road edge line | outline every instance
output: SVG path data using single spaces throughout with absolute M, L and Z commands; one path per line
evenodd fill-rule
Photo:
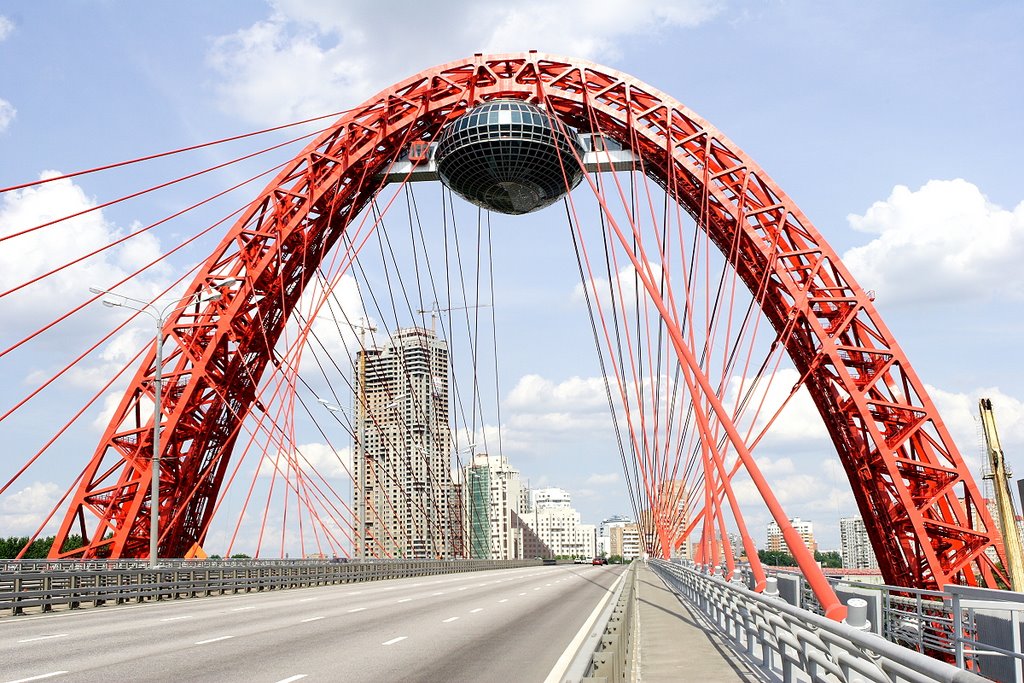
M 603 598 L 594 609 L 556 663 L 544 681 L 544 683 L 559 683 L 567 672 L 579 653 L 584 640 L 591 634 L 594 624 L 620 586 L 629 571 L 628 565 L 627 568 L 607 591 Z

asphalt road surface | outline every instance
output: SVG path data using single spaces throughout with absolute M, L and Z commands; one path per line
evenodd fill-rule
M 566 665 L 565 653 L 625 568 L 621 566 L 560 565 L 404 579 L 270 592 L 186 599 L 151 604 L 110 606 L 36 616 L 0 617 L 0 683 L 18 681 L 194 681 L 292 683 L 298 681 L 471 681 L 513 683 L 543 680 Z

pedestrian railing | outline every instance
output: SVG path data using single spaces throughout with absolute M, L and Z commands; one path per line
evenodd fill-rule
M 289 561 L 261 562 L 243 564 L 184 561 L 167 562 L 169 566 L 156 569 L 126 563 L 119 567 L 71 569 L 65 562 L 48 564 L 46 569 L 18 567 L 12 571 L 0 566 L 0 614 L 17 615 L 32 611 L 48 612 L 59 606 L 75 609 L 85 606 L 179 599 L 233 593 L 245 593 L 388 579 L 541 565 L 539 560 L 425 560 L 371 562 Z
M 651 561 L 651 565 L 669 587 L 703 614 L 711 626 L 733 641 L 741 652 L 787 683 L 802 680 L 820 681 L 833 680 L 843 683 L 894 683 L 898 681 L 921 683 L 940 681 L 951 683 L 983 682 L 987 680 L 974 673 L 893 643 L 869 631 L 865 617 L 867 603 L 859 598 L 850 599 L 851 615 L 845 623 L 838 623 L 814 613 L 789 604 L 778 597 L 774 579 L 770 580 L 771 593 L 754 593 L 739 581 L 728 582 L 687 567 L 662 561 Z

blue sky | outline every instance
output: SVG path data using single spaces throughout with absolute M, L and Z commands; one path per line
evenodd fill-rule
M 876 290 L 878 308 L 931 392 L 967 459 L 977 463 L 976 398 L 992 396 L 1010 464 L 1024 463 L 1024 373 L 1019 359 L 1024 291 L 1024 199 L 1018 161 L 1024 153 L 1020 122 L 1024 117 L 1024 5 L 1018 2 L 563 2 L 556 11 L 539 2 L 469 2 L 361 4 L 306 0 L 218 3 L 75 1 L 59 5 L 13 0 L 0 7 L 0 185 L 8 186 L 53 170 L 68 172 L 342 109 L 423 68 L 478 52 L 537 50 L 589 59 L 633 76 L 671 95 L 708 120 L 751 156 L 794 199 L 867 288 Z M 527 479 L 572 490 L 586 522 L 628 510 L 602 402 L 592 400 L 599 376 L 582 306 L 572 295 L 577 281 L 566 238 L 550 237 L 544 217 L 528 225 L 499 223 L 495 248 L 512 262 L 496 263 L 496 298 L 509 306 L 498 316 L 503 422 L 517 444 L 505 450 Z M 854 512 L 852 497 L 827 439 L 795 414 L 793 433 L 803 435 L 801 448 L 778 447 L 761 455 L 789 514 L 813 520 L 824 548 L 838 545 L 838 517 Z M 95 444 L 95 431 L 86 428 L 35 468 L 13 494 L 0 499 L 0 535 L 23 533 Z M 171 161 L 135 170 L 83 178 L 53 202 L 102 201 L 206 163 Z M 104 211 L 102 221 L 79 227 L 86 243 L 170 212 L 189 197 L 200 198 L 232 176 L 222 173 L 189 190 L 173 190 L 149 205 L 133 204 Z M 0 471 L 4 480 L 26 456 L 48 413 L 40 408 L 0 433 L 11 446 Z M 43 346 L 17 364 L 0 362 L 0 404 L 7 407 L 48 361 Z M 0 246 L 0 282 L 14 283 L 31 254 L 54 259 L 52 243 L 24 243 L 16 254 Z M 5 303 L 0 339 L 10 340 L 51 308 Z M 0 234 L 47 209 L 19 195 L 2 198 Z M 747 519 L 761 542 L 767 517 L 751 504 Z M 173 242 L 173 229 L 138 249 L 145 254 Z M 106 312 L 79 324 L 83 332 L 111 319 Z M 73 296 L 71 282 L 45 294 L 49 298 Z M 122 254 L 116 266 L 126 268 L 144 255 Z M 214 149 L 203 160 L 230 156 Z

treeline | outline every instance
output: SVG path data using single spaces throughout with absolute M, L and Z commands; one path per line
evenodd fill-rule
M 784 551 L 775 551 L 759 550 L 758 555 L 762 563 L 771 566 L 796 567 L 796 561 L 792 555 Z M 823 552 L 815 551 L 813 558 L 825 568 L 842 568 L 842 561 L 840 553 L 836 551 Z
M 29 542 L 29 537 L 19 537 L 13 536 L 4 538 L 0 536 L 0 559 L 15 559 L 21 551 Z M 42 538 L 37 538 L 31 545 L 21 559 L 46 559 L 55 540 L 54 536 Z M 63 549 L 66 552 L 83 546 L 84 544 L 81 537 L 76 534 L 68 537 Z

